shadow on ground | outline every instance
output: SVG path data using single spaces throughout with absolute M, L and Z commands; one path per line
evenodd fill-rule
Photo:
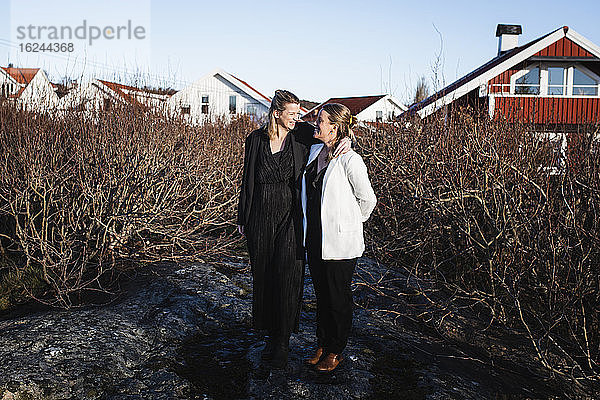
M 523 361 L 531 356 L 519 353 L 509 346 L 502 352 L 492 347 L 511 341 L 499 330 L 490 329 L 459 339 L 450 340 L 416 319 L 374 311 L 385 300 L 363 286 L 355 287 L 356 308 L 352 336 L 345 351 L 345 360 L 333 374 L 318 374 L 302 361 L 314 348 L 314 326 L 315 300 L 310 278 L 307 274 L 300 332 L 291 337 L 288 368 L 284 370 L 273 370 L 260 363 L 260 353 L 264 344 L 261 334 L 251 330 L 251 278 L 240 263 L 224 260 L 218 265 L 205 263 L 153 266 L 130 282 L 117 300 L 109 304 L 82 307 L 69 310 L 31 309 L 0 315 L 0 399 L 286 399 L 461 399 L 566 398 L 574 396 L 564 386 L 558 385 Z M 393 273 L 367 259 L 361 259 L 359 268 L 373 279 Z

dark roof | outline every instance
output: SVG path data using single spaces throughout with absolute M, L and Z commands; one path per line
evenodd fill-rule
M 332 98 L 328 100 L 322 104 L 335 103 L 339 103 L 344 105 L 349 108 L 352 115 L 356 115 L 364 110 L 379 100 L 386 96 L 384 95 L 378 95 L 374 96 L 349 97 L 341 98 Z
M 332 103 L 337 103 L 342 104 L 349 108 L 351 114 L 355 116 L 379 100 L 385 97 L 385 95 L 377 95 L 373 96 L 348 97 L 340 98 L 331 98 L 315 107 L 308 112 L 303 118 L 303 120 L 308 121 L 312 121 L 316 120 L 317 114 L 321 106 Z
M 564 28 L 562 27 L 525 44 L 510 50 L 496 57 L 437 92 L 431 96 L 411 106 L 406 112 L 410 114 L 414 113 L 441 98 L 447 94 L 452 92 L 468 82 L 476 78 L 500 64 L 523 51 L 557 31 Z

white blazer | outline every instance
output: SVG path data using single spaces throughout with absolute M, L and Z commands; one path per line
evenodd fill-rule
M 368 219 L 376 204 L 376 198 L 370 183 L 366 167 L 361 156 L 352 150 L 331 160 L 328 165 L 323 180 L 321 198 L 322 260 L 339 260 L 360 257 L 364 251 L 363 223 Z M 303 174 L 301 197 L 302 201 L 304 229 L 303 243 L 306 243 L 307 222 L 306 217 L 307 198 L 306 189 L 306 172 Z M 315 159 L 325 144 L 316 144 L 311 147 L 307 165 Z

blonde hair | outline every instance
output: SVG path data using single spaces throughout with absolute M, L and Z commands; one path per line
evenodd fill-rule
M 354 141 L 354 136 L 353 129 L 356 125 L 357 121 L 355 117 L 351 113 L 348 107 L 342 104 L 336 103 L 328 103 L 321 107 L 321 111 L 327 111 L 329 122 L 337 126 L 337 136 L 331 149 L 336 149 L 342 139 L 348 137 Z
M 271 105 L 268 113 L 267 132 L 270 139 L 272 139 L 277 136 L 277 123 L 275 115 L 275 111 L 281 112 L 285 110 L 286 105 L 290 103 L 295 104 L 300 104 L 300 101 L 298 97 L 292 93 L 286 90 L 276 90 L 273 98 L 271 101 Z

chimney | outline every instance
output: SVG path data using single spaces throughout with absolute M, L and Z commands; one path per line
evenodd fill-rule
M 499 37 L 498 44 L 498 57 L 508 51 L 518 47 L 518 36 L 522 33 L 522 29 L 521 25 L 513 25 L 497 24 L 496 37 Z

